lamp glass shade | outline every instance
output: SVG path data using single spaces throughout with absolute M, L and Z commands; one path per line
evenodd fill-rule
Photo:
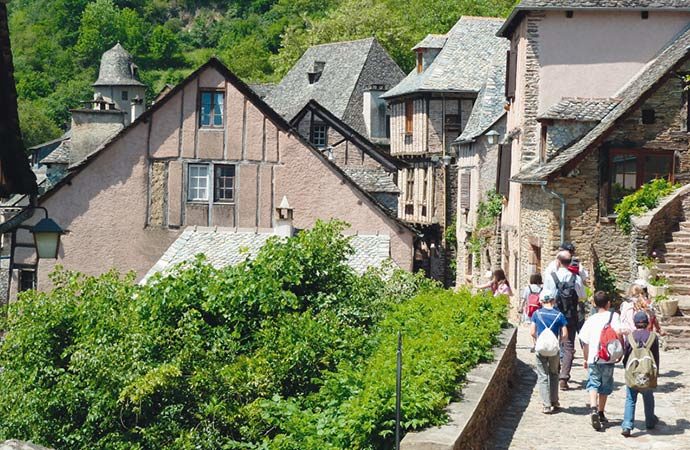
M 64 231 L 51 219 L 45 218 L 40 221 L 32 228 L 37 254 L 39 259 L 56 259 L 57 257 L 59 246 L 60 236 Z

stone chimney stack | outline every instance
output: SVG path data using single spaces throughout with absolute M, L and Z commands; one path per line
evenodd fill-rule
M 274 229 L 274 234 L 283 237 L 290 237 L 294 235 L 293 216 L 294 210 L 290 206 L 286 196 L 284 196 L 280 204 L 276 210 L 278 216 L 276 222 Z
M 114 104 L 104 100 L 102 96 L 98 95 L 92 102 L 85 102 L 93 106 L 84 108 L 71 110 L 72 115 L 69 163 L 70 166 L 77 164 L 96 149 L 109 138 L 121 130 L 125 125 L 125 121 L 128 115 L 126 112 L 116 109 Z
M 386 101 L 380 96 L 389 89 L 386 85 L 378 84 L 374 84 L 367 87 L 363 94 L 363 114 L 365 123 L 370 139 L 375 140 L 387 139 L 388 135 L 388 115 Z

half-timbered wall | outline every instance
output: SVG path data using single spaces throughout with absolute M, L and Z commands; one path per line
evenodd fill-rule
M 412 128 L 411 132 L 406 132 L 406 102 L 399 102 L 391 104 L 391 135 L 390 139 L 391 151 L 391 155 L 395 156 L 423 154 L 427 152 L 427 133 L 428 129 L 427 116 L 427 99 L 419 98 L 412 100 L 414 111 L 412 118 Z
M 408 222 L 422 224 L 431 224 L 436 211 L 434 191 L 435 174 L 434 167 L 426 163 L 413 163 L 410 168 L 404 169 L 398 172 L 398 186 L 401 192 L 398 205 L 399 217 Z

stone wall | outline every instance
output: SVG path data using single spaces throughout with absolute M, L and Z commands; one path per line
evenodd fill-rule
M 450 403 L 447 409 L 450 420 L 447 425 L 431 428 L 420 432 L 408 433 L 401 442 L 401 450 L 463 450 L 484 449 L 485 442 L 495 428 L 495 420 L 503 410 L 506 401 L 510 398 L 511 388 L 515 374 L 516 354 L 516 328 L 509 328 L 502 333 L 500 347 L 495 350 L 495 359 L 492 363 L 482 364 L 471 370 L 462 389 L 462 401 Z

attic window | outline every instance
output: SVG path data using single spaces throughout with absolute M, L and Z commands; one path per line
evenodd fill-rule
M 571 10 L 569 10 L 565 12 L 566 18 L 573 18 L 574 14 L 575 13 Z
M 642 11 L 641 14 L 641 19 L 643 19 L 644 20 L 649 18 L 649 12 L 647 11 Z
M 326 63 L 322 61 L 315 61 L 311 71 L 307 73 L 309 82 L 309 84 L 313 84 L 317 82 L 320 78 L 323 72 Z
M 423 53 L 420 51 L 418 51 L 417 54 L 417 72 L 420 73 L 423 71 Z
M 642 112 L 642 123 L 645 124 L 654 124 L 655 122 L 655 110 L 653 109 L 643 109 Z

